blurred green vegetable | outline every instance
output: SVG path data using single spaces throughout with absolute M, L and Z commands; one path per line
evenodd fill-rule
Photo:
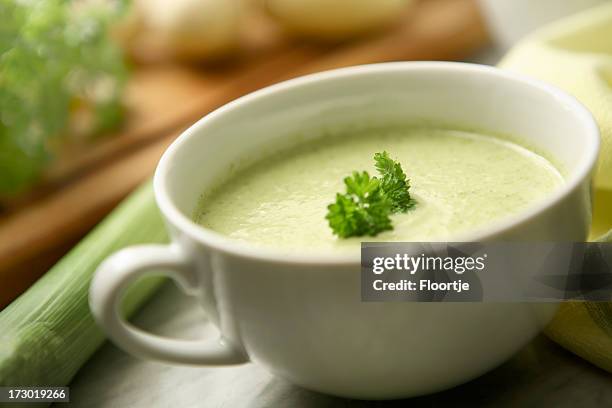
M 80 132 L 88 134 L 107 129 L 120 121 L 122 112 L 119 99 L 126 76 L 126 68 L 120 50 L 108 37 L 109 24 L 124 8 L 123 1 L 97 0 L 0 0 L 0 193 L 5 195 L 19 192 L 37 179 L 52 155 L 52 145 L 61 142 L 71 124 L 71 113 L 78 113 Z
M 93 320 L 88 304 L 88 294 L 91 278 L 98 265 L 113 252 L 128 246 L 147 243 L 165 243 L 168 239 L 163 222 L 155 202 L 151 183 L 147 183 L 128 198 L 71 251 L 30 288 L 0 313 L 0 386 L 67 385 L 78 370 L 104 341 L 104 336 Z M 150 297 L 163 281 L 161 277 L 154 277 L 135 284 L 128 290 L 123 306 L 128 315 L 132 314 Z

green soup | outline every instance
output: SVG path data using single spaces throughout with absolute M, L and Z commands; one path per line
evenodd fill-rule
M 363 241 L 431 241 L 444 239 L 456 234 L 480 227 L 506 216 L 517 213 L 546 196 L 565 182 L 559 172 L 548 160 L 518 144 L 501 138 L 457 130 L 415 127 L 362 132 L 341 137 L 330 137 L 308 142 L 272 155 L 236 172 L 215 189 L 203 193 L 195 218 L 198 223 L 231 238 L 265 246 L 295 250 L 353 248 Z M 392 158 L 400 162 L 411 183 L 410 193 L 418 202 L 410 212 L 392 215 L 394 229 L 372 237 L 340 239 L 333 235 L 325 218 L 328 204 L 334 201 L 336 192 L 344 192 L 343 178 L 355 170 L 366 170 L 374 176 L 373 154 L 387 150 Z

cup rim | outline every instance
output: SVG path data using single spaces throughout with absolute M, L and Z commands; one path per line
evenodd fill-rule
M 531 77 L 495 67 L 471 63 L 430 61 L 403 61 L 361 65 L 325 71 L 307 75 L 281 82 L 261 89 L 236 99 L 207 114 L 179 135 L 164 152 L 155 171 L 153 183 L 156 201 L 164 217 L 173 225 L 191 238 L 217 251 L 243 258 L 261 261 L 281 263 L 293 263 L 313 265 L 360 265 L 360 259 L 353 252 L 335 253 L 331 252 L 319 253 L 312 251 L 306 253 L 290 252 L 277 248 L 261 246 L 236 240 L 197 224 L 176 207 L 167 190 L 167 174 L 177 151 L 181 149 L 187 140 L 200 134 L 202 129 L 217 118 L 242 105 L 254 103 L 259 99 L 281 91 L 287 91 L 324 80 L 330 80 L 376 72 L 381 74 L 400 71 L 467 71 L 490 75 L 525 84 L 539 89 L 553 96 L 556 101 L 565 105 L 585 126 L 588 131 L 584 138 L 589 147 L 588 152 L 562 186 L 535 204 L 519 212 L 489 223 L 482 227 L 449 236 L 447 242 L 468 242 L 485 241 L 515 226 L 528 222 L 571 194 L 592 172 L 597 162 L 600 147 L 599 128 L 591 112 L 574 97 L 558 88 Z

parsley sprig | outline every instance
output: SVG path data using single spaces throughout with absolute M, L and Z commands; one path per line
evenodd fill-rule
M 400 163 L 391 159 L 386 151 L 374 154 L 375 166 L 382 178 L 381 184 L 381 188 L 384 194 L 388 197 L 392 204 L 392 213 L 405 212 L 417 203 L 412 199 L 409 192 L 410 187 L 409 180 L 403 170 Z
M 374 236 L 381 232 L 393 229 L 390 217 L 392 213 L 405 212 L 416 204 L 409 194 L 410 182 L 400 164 L 391 159 L 386 151 L 374 154 L 375 166 L 381 178 L 371 177 L 366 171 L 353 173 L 344 179 L 346 190 L 345 194 L 337 193 L 335 202 L 329 205 L 326 217 L 333 232 L 341 238 L 348 238 L 354 236 Z

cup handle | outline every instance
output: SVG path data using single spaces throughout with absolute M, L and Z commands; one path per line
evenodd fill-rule
M 132 325 L 120 315 L 120 302 L 127 287 L 137 279 L 150 273 L 154 270 L 158 270 L 176 281 L 187 294 L 194 293 L 198 285 L 193 265 L 176 245 L 170 245 L 146 245 L 127 248 L 112 255 L 99 266 L 92 281 L 89 296 L 90 308 L 95 319 L 115 343 L 125 350 L 139 357 L 183 364 L 212 365 L 228 365 L 245 363 L 249 361 L 246 355 L 226 342 L 221 338 L 217 340 L 181 340 L 168 338 L 148 333 Z

